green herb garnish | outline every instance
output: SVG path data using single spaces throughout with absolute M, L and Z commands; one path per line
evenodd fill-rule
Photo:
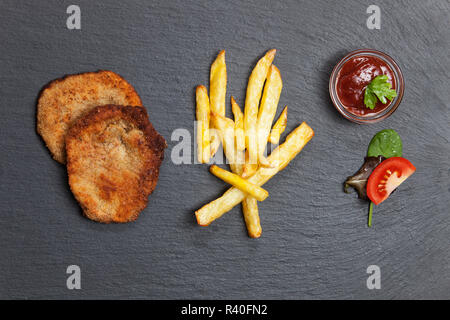
M 344 192 L 350 193 L 349 187 L 353 188 L 357 191 L 359 199 L 368 200 L 366 189 L 367 183 L 369 177 L 373 171 L 381 162 L 385 160 L 384 156 L 381 155 L 376 157 L 367 157 L 364 159 L 364 163 L 358 171 L 352 176 L 348 177 L 344 184 Z
M 369 209 L 368 225 L 368 227 L 371 227 L 372 225 L 373 208 L 373 202 L 370 202 Z
M 400 137 L 396 131 L 392 129 L 384 129 L 375 134 L 370 143 L 368 149 L 367 156 L 370 157 L 384 156 L 385 158 L 396 157 L 402 157 L 402 141 Z
M 344 184 L 344 192 L 349 193 L 349 187 L 354 188 L 358 193 L 358 198 L 365 200 L 370 200 L 367 196 L 367 182 L 374 169 L 387 158 L 394 157 L 402 157 L 402 140 L 396 131 L 392 129 L 385 129 L 376 133 L 371 140 L 368 147 L 367 156 L 364 160 L 364 163 L 358 171 L 352 176 L 348 177 Z M 372 202 L 369 204 L 368 227 L 372 227 L 373 213 L 374 206 Z
M 369 144 L 367 155 L 367 157 L 372 157 L 381 156 L 386 158 L 395 157 L 402 157 L 402 141 L 399 135 L 395 130 L 391 129 L 384 129 L 375 134 Z M 368 225 L 370 227 L 372 226 L 373 206 L 373 202 L 370 202 L 369 210 Z M 374 80 L 379 77 L 378 75 Z M 387 76 L 383 76 L 387 78 Z
M 376 107 L 377 99 L 385 105 L 389 99 L 391 102 L 393 98 L 397 96 L 396 90 L 392 89 L 391 84 L 388 80 L 388 75 L 381 75 L 374 78 L 368 86 L 366 87 L 364 97 L 364 103 L 366 107 L 373 110 Z

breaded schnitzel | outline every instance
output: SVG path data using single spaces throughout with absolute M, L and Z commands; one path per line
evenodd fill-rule
M 164 150 L 167 145 L 163 137 L 159 135 L 150 122 L 145 108 L 141 107 L 110 105 L 97 107 L 75 122 L 68 132 L 66 139 L 67 165 L 70 188 L 83 209 L 85 215 L 92 220 L 105 223 L 116 222 L 127 222 L 135 220 L 139 214 L 147 205 L 148 197 L 154 189 L 158 181 L 159 169 L 164 157 Z
M 131 85 L 119 75 L 111 71 L 103 71 L 85 73 L 67 76 L 63 78 L 52 81 L 41 91 L 37 106 L 37 131 L 42 137 L 52 154 L 54 159 L 61 163 L 65 163 L 66 158 L 64 142 L 67 131 L 76 120 L 96 106 L 110 104 L 138 106 L 142 106 L 141 99 Z

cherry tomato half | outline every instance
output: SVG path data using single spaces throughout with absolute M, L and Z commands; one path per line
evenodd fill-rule
M 401 157 L 391 157 L 380 163 L 374 170 L 370 176 L 367 183 L 367 195 L 371 201 L 377 205 L 386 200 L 393 191 L 404 181 L 416 171 L 416 169 L 410 161 Z

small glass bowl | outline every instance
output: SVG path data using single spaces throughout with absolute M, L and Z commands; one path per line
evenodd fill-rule
M 346 119 L 359 124 L 368 124 L 378 122 L 390 116 L 398 107 L 403 97 L 405 84 L 404 83 L 404 78 L 401 70 L 396 62 L 388 55 L 382 52 L 372 49 L 359 49 L 351 52 L 341 59 L 337 65 L 334 68 L 331 74 L 329 82 L 329 90 L 331 99 L 335 107 Z M 387 107 L 379 112 L 374 114 L 364 115 L 357 115 L 350 112 L 345 108 L 338 98 L 336 84 L 337 86 L 337 78 L 344 64 L 349 60 L 358 56 L 373 56 L 382 60 L 391 68 L 395 78 L 397 96 L 393 99 Z

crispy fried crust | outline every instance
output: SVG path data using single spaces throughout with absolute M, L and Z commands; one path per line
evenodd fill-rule
M 61 163 L 65 163 L 66 158 L 64 142 L 67 131 L 76 120 L 97 106 L 109 104 L 138 106 L 142 106 L 141 99 L 131 85 L 119 75 L 111 71 L 102 70 L 97 72 L 92 72 L 73 75 L 69 75 L 63 78 L 52 81 L 41 91 L 37 105 L 37 131 L 42 137 L 52 154 L 54 159 Z
M 66 137 L 67 166 L 70 188 L 81 206 L 85 215 L 92 220 L 105 223 L 134 221 L 142 210 L 147 206 L 148 198 L 156 186 L 158 179 L 159 169 L 164 157 L 164 150 L 167 145 L 163 137 L 158 134 L 149 121 L 145 108 L 141 107 L 110 105 L 98 106 L 73 124 Z

